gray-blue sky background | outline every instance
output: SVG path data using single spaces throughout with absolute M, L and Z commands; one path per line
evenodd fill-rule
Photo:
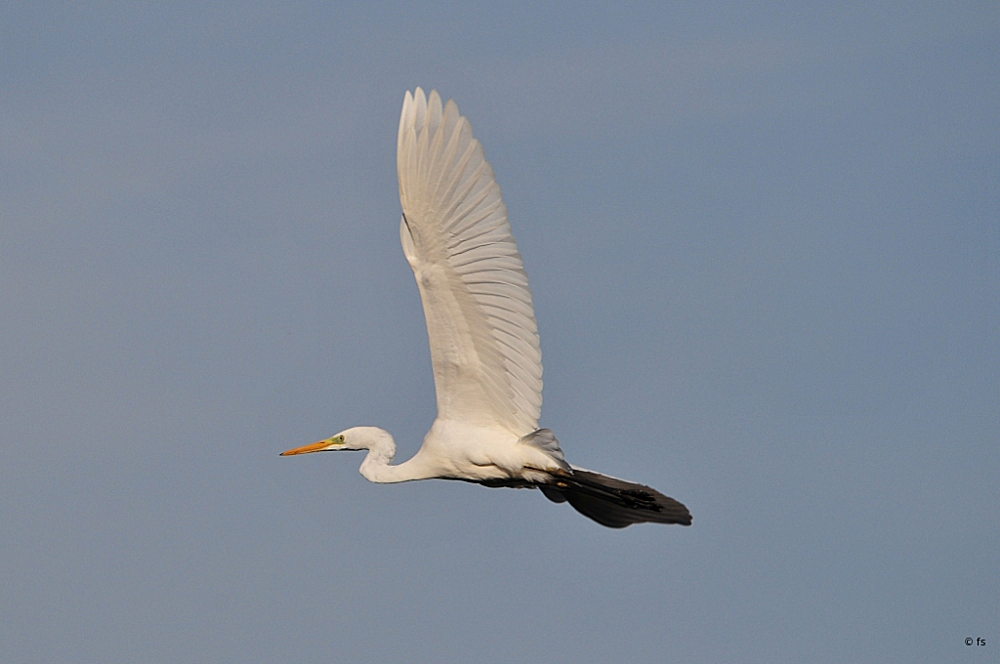
M 996 660 L 1000 639 L 1000 4 L 971 2 L 807 9 L 792 5 L 595 4 L 346 8 L 304 3 L 231 6 L 9 3 L 0 12 L 0 564 L 0 662 L 542 661 L 885 662 Z M 363 423 L 393 432 L 403 459 L 414 453 L 434 416 L 433 385 L 420 300 L 399 246 L 394 141 L 403 92 L 418 85 L 457 100 L 496 171 L 534 292 L 545 366 L 542 424 L 555 430 L 572 463 L 654 485 L 692 508 L 694 527 L 603 528 L 537 494 L 437 481 L 377 487 L 359 477 L 357 453 L 280 459 L 276 453 Z M 966 636 L 988 638 L 987 647 L 965 647 Z

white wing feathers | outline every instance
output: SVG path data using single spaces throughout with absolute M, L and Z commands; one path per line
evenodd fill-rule
M 485 425 L 501 425 L 520 437 L 536 429 L 541 406 L 542 372 L 540 346 L 527 277 L 508 222 L 506 210 L 492 170 L 465 117 L 461 117 L 453 100 L 443 108 L 436 90 L 427 99 L 419 87 L 414 94 L 406 93 L 400 121 L 397 149 L 397 165 L 403 218 L 400 229 L 404 252 L 416 278 L 426 316 L 437 397 L 438 417 Z

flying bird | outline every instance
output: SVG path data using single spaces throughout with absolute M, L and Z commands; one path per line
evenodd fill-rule
M 471 129 L 453 100 L 443 106 L 436 90 L 426 96 L 420 87 L 405 94 L 397 138 L 397 167 L 402 214 L 400 233 L 403 251 L 416 279 L 425 314 L 436 392 L 438 414 L 416 455 L 402 464 L 391 465 L 397 447 L 386 430 L 366 426 L 350 428 L 322 441 L 283 452 L 282 456 L 341 450 L 369 450 L 359 470 L 371 483 L 391 483 L 435 478 L 468 481 L 491 487 L 537 488 L 554 503 L 567 502 L 583 515 L 614 529 L 644 522 L 691 525 L 691 514 L 683 504 L 649 487 L 569 465 L 552 430 L 537 427 L 542 401 L 542 370 L 539 340 L 528 281 L 493 171 Z

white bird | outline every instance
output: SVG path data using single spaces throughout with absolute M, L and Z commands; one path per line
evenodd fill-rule
M 691 524 L 691 515 L 684 505 L 646 486 L 595 473 L 569 465 L 552 431 L 538 428 L 541 403 L 542 373 L 540 346 L 528 282 L 493 171 L 466 118 L 460 115 L 454 100 L 443 106 L 436 90 L 426 97 L 420 87 L 405 95 L 398 132 L 397 165 L 402 215 L 400 230 L 403 252 L 415 275 L 425 314 L 436 390 L 438 415 L 415 457 L 403 463 L 391 466 L 396 450 L 392 435 L 376 427 L 354 427 L 315 443 L 283 452 L 282 456 L 337 450 L 369 450 L 359 470 L 370 482 L 391 483 L 434 478 L 469 481 L 492 487 L 539 488 L 552 502 L 568 502 L 581 513 L 606 526 L 618 528 L 641 522 Z

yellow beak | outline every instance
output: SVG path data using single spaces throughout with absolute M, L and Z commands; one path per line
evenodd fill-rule
M 328 439 L 300 447 L 291 449 L 280 453 L 280 456 L 286 456 L 310 453 L 321 451 L 328 447 L 332 441 Z

